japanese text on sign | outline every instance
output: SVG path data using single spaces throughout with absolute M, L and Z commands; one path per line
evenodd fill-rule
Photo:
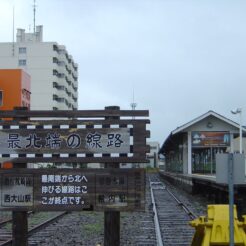
M 3 191 L 1 195 L 1 206 L 6 207 L 15 207 L 28 206 L 32 206 L 33 204 L 33 181 L 32 176 L 28 175 L 30 176 L 6 176 L 3 178 L 1 183 Z
M 86 203 L 84 202 L 82 195 L 87 193 L 87 186 L 88 178 L 84 175 L 63 175 L 57 174 L 55 175 L 42 175 L 41 178 L 42 185 L 41 188 L 42 197 L 41 197 L 43 205 L 77 205 Z
M 99 211 L 106 209 L 112 209 L 124 211 L 140 210 L 144 209 L 144 203 L 145 197 L 144 193 L 145 183 L 145 179 L 144 170 L 138 169 L 49 169 L 10 169 L 6 170 L 0 170 L 0 195 L 1 197 L 0 210 L 12 210 L 63 211 L 65 210 L 70 211 L 87 209 Z
M 13 129 L 6 130 L 6 132 L 0 132 L 0 149 L 6 153 L 26 152 L 30 153 L 46 151 L 47 152 L 51 152 L 64 150 L 68 150 L 77 152 L 82 150 L 87 153 L 130 153 L 130 130 L 126 128 L 121 129 L 74 129 L 71 131 L 66 131 L 63 129 L 56 129 L 52 130 L 42 129 L 36 129 L 34 133 L 26 130 L 22 130 L 18 132 Z

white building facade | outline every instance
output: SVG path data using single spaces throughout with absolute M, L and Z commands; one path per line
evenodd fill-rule
M 37 26 L 35 33 L 25 33 L 25 29 L 18 29 L 17 31 L 16 42 L 0 43 L 0 69 L 21 68 L 27 72 L 31 77 L 31 110 L 76 110 L 78 107 L 78 67 L 71 55 L 69 55 L 65 47 L 55 42 L 43 42 L 43 30 L 42 26 Z
M 157 141 L 153 141 L 151 142 L 147 142 L 147 146 L 148 144 L 150 147 L 150 152 L 145 154 L 147 155 L 146 156 L 149 161 L 149 163 L 121 163 L 120 166 L 122 168 L 155 168 L 159 168 L 159 164 L 160 164 L 158 153 L 160 149 L 160 146 L 158 142 Z
M 146 143 L 150 146 L 150 151 L 151 152 L 147 153 L 147 158 L 149 159 L 149 163 L 146 165 L 153 168 L 158 168 L 159 166 L 159 161 L 158 154 L 160 147 L 159 143 L 152 141 L 154 142 L 150 142 Z

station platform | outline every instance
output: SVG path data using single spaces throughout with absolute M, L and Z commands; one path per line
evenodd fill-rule
M 175 181 L 181 182 L 181 184 L 193 186 L 195 183 L 199 183 L 203 184 L 207 183 L 207 185 L 212 184 L 210 185 L 221 187 L 227 187 L 227 184 L 220 184 L 216 182 L 216 174 L 198 174 L 200 173 L 192 174 L 184 174 L 180 173 L 168 172 L 161 170 L 159 172 L 160 176 L 166 177 L 167 178 L 172 179 Z M 246 187 L 246 175 L 245 178 L 244 183 L 235 185 L 233 186 L 237 187 Z
M 171 183 L 180 188 L 185 190 L 193 195 L 201 195 L 207 198 L 210 203 L 219 204 L 228 204 L 228 184 L 222 184 L 216 183 L 216 176 L 208 174 L 185 174 L 168 172 L 160 170 L 159 174 L 161 178 L 167 180 Z M 235 204 L 237 205 L 239 213 L 240 213 L 242 209 L 245 214 L 246 210 L 246 181 L 242 184 L 238 185 L 234 185 L 234 196 Z

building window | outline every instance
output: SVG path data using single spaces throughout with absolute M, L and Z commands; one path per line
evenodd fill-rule
M 58 86 L 59 86 L 57 82 L 53 82 L 53 88 L 58 88 Z
M 0 106 L 3 106 L 3 91 L 0 91 Z
M 57 52 L 59 51 L 59 49 L 57 45 L 53 45 L 53 50 Z
M 26 54 L 26 47 L 19 47 L 19 54 Z
M 53 70 L 53 75 L 57 75 L 58 74 L 57 70 Z
M 57 63 L 56 64 L 59 62 L 57 58 L 55 57 L 53 57 L 53 63 Z
M 20 59 L 19 62 L 19 66 L 26 66 L 26 60 L 24 59 Z

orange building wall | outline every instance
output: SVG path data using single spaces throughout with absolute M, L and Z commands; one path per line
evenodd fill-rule
M 0 91 L 2 91 L 2 105 L 0 105 L 0 110 L 11 110 L 15 107 L 20 107 L 25 106 L 29 108 L 30 110 L 30 77 L 27 73 L 20 69 L 0 69 Z

